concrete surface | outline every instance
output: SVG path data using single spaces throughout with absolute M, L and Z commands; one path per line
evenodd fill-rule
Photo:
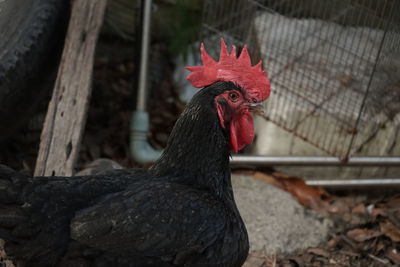
M 239 175 L 232 175 L 232 181 L 235 195 L 235 199 L 249 234 L 250 246 L 250 251 L 264 251 L 268 253 L 280 252 L 289 253 L 297 249 L 316 246 L 326 239 L 331 222 L 327 219 L 323 219 L 313 212 L 304 208 L 289 194 L 265 182 L 257 180 L 247 176 Z

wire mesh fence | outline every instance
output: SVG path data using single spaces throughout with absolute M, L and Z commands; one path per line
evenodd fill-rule
M 205 2 L 203 20 L 203 38 L 208 48 L 217 56 L 218 40 L 222 35 L 229 43 L 249 45 L 254 62 L 262 59 L 271 81 L 272 94 L 266 105 L 266 119 L 272 122 L 331 155 L 346 158 L 358 150 L 380 130 L 383 122 L 397 118 L 400 110 L 400 16 L 400 0 L 333 0 L 329 1 L 309 0 L 256 0 L 214 1 L 210 0 Z

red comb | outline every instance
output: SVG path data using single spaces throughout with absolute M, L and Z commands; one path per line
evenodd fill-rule
M 201 88 L 212 84 L 219 81 L 229 81 L 238 85 L 245 90 L 249 97 L 255 99 L 258 103 L 268 98 L 270 91 L 270 83 L 265 73 L 261 68 L 261 60 L 256 66 L 251 66 L 251 60 L 246 45 L 242 50 L 240 56 L 236 58 L 236 48 L 233 44 L 231 53 L 228 52 L 227 47 L 223 39 L 221 38 L 220 60 L 217 62 L 207 54 L 203 42 L 200 49 L 203 66 L 199 66 L 185 67 L 191 72 L 187 77 L 194 87 Z

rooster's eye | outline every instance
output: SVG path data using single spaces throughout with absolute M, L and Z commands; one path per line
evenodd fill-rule
M 229 99 L 234 102 L 235 102 L 237 101 L 239 97 L 238 93 L 234 92 L 230 92 L 229 95 Z

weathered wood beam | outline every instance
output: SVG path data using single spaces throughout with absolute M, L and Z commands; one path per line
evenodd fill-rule
M 34 176 L 69 176 L 73 175 L 75 164 L 77 160 L 82 136 L 85 125 L 88 106 L 91 93 L 91 85 L 95 48 L 99 32 L 103 21 L 107 0 L 74 0 L 72 3 L 72 9 L 64 48 L 51 101 L 50 101 L 44 125 L 41 136 L 41 141 Z

